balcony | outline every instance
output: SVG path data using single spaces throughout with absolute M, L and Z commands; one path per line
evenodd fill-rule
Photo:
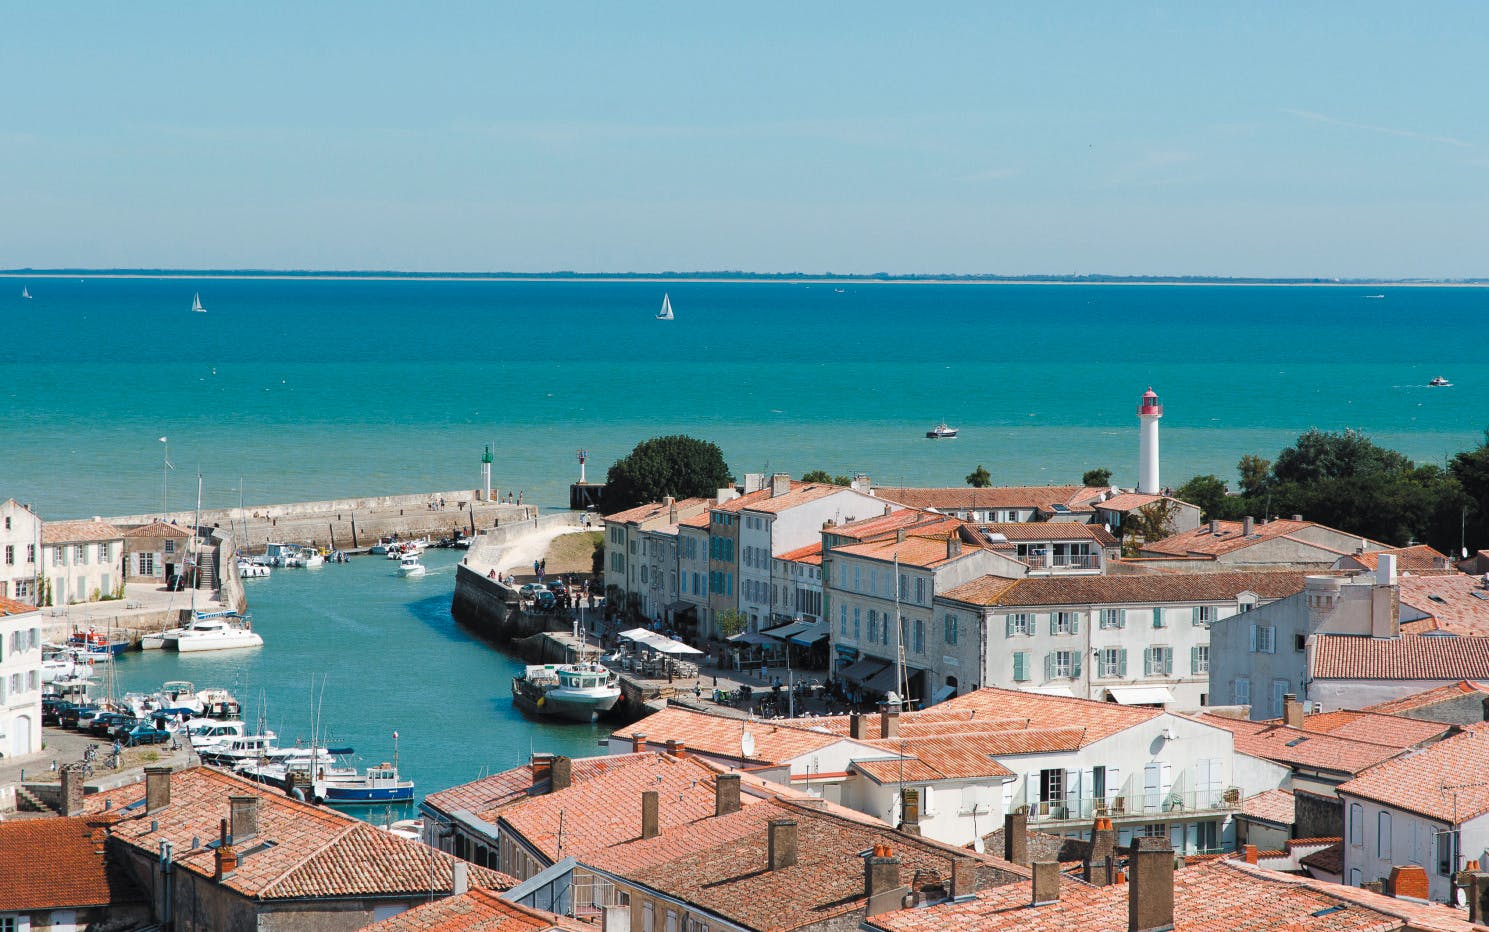
M 1100 572 L 1102 568 L 1102 554 L 1053 554 L 1045 552 L 1033 552 L 1016 557 L 1029 566 L 1030 572 L 1047 573 L 1093 573 Z
M 1228 787 L 1211 791 L 1173 790 L 1165 794 L 1149 793 L 1140 788 L 1136 794 L 1078 798 L 1068 797 L 1063 800 L 1033 802 L 1027 805 L 1028 825 L 1054 826 L 1062 828 L 1088 823 L 1096 817 L 1107 817 L 1119 822 L 1125 819 L 1141 821 L 1168 820 L 1174 821 L 1221 812 L 1237 811 L 1245 795 L 1239 787 Z

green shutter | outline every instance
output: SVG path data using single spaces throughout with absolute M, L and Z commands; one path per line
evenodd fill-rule
M 1005 629 L 1006 637 L 1011 638 L 1014 634 L 1014 617 L 1012 614 L 1005 616 Z
M 1055 636 L 1058 632 L 1058 626 L 1057 622 L 1058 614 L 1057 612 L 1051 612 L 1048 617 L 1049 617 L 1050 634 Z
M 1078 634 L 1080 626 L 1081 613 L 1077 612 L 1070 613 L 1071 623 L 1071 634 Z
M 1192 624 L 1198 626 L 1202 623 L 1201 614 L 1201 609 L 1197 606 L 1192 609 Z
M 1118 663 L 1117 665 L 1118 675 L 1125 678 L 1127 674 L 1127 650 L 1124 648 L 1118 651 Z
M 1072 651 L 1072 678 L 1077 679 L 1081 677 L 1082 651 Z
M 1200 646 L 1191 646 L 1191 663 L 1190 665 L 1191 673 L 1199 673 L 1198 669 L 1200 653 Z
M 1046 653 L 1045 662 L 1045 680 L 1053 679 L 1054 673 L 1054 652 Z
M 1013 677 L 1015 682 L 1021 682 L 1027 679 L 1027 653 L 1020 651 L 1013 654 L 1014 668 Z
M 1117 628 L 1125 628 L 1127 623 L 1126 615 L 1128 610 L 1124 609 L 1117 609 L 1117 616 L 1118 621 Z

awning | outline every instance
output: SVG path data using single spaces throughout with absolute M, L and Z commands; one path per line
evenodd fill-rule
M 1057 686 L 1026 687 L 1019 690 L 1033 694 L 1074 698 L 1073 690 L 1068 686 Z
M 731 643 L 738 644 L 744 644 L 760 646 L 774 646 L 776 642 L 756 632 L 745 631 L 727 637 L 726 640 Z
M 954 695 L 957 687 L 943 684 L 935 690 L 933 698 L 933 704 L 939 704 Z
M 870 677 L 888 667 L 888 662 L 877 658 L 863 658 L 839 670 L 837 676 L 842 679 L 861 684 Z
M 1117 703 L 1130 706 L 1139 705 L 1159 705 L 1166 706 L 1175 702 L 1171 691 L 1168 687 L 1157 685 L 1107 687 L 1112 700 Z
M 654 633 L 645 628 L 638 627 L 621 632 L 617 636 L 621 638 L 635 641 L 639 641 L 652 636 Z
M 825 621 L 807 622 L 801 631 L 790 636 L 790 641 L 801 646 L 811 646 L 830 636 L 830 625 Z
M 702 654 L 703 652 L 684 643 L 647 630 L 643 628 L 637 628 L 622 632 L 618 636 L 632 641 L 639 645 L 648 647 L 659 652 L 669 654 Z
M 671 603 L 666 606 L 666 611 L 675 615 L 686 613 L 690 611 L 696 612 L 697 606 L 690 602 L 683 600 L 678 600 Z
M 806 629 L 811 628 L 811 623 L 796 621 L 774 628 L 760 632 L 769 637 L 786 640 Z
M 867 691 L 880 693 L 899 692 L 900 686 L 898 672 L 894 666 L 887 667 L 865 680 L 863 685 Z

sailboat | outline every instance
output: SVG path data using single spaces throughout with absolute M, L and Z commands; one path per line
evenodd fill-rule
M 23 285 L 23 289 L 21 297 L 24 299 L 28 300 L 32 299 L 32 295 L 29 292 L 29 288 Z
M 664 299 L 660 310 L 656 315 L 656 319 L 661 320 L 674 320 L 674 315 L 668 294 L 664 293 Z
M 192 312 L 205 313 L 206 309 L 201 302 L 199 293 L 194 294 Z

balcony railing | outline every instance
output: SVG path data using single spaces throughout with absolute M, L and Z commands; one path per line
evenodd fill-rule
M 1019 556 L 1017 559 L 1027 564 L 1031 570 L 1070 571 L 1098 571 L 1101 567 L 1101 554 L 1068 554 L 1064 555 L 1036 552 Z
M 1186 815 L 1238 809 L 1244 794 L 1237 786 L 1209 791 L 1171 791 L 1167 793 L 1140 792 L 1134 795 L 1115 795 L 1103 797 L 1066 798 L 1062 800 L 1038 801 L 1027 804 L 1028 819 L 1030 824 L 1067 821 L 1088 821 L 1096 817 L 1152 819 L 1155 815 L 1176 818 Z

